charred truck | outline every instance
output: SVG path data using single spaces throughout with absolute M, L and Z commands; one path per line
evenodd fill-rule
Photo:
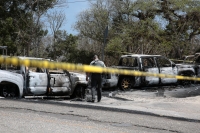
M 69 96 L 73 98 L 77 97 L 84 98 L 85 94 L 85 89 L 87 86 L 87 82 L 84 74 L 77 73 L 60 70 L 53 70 L 42 68 L 19 66 L 8 65 L 8 66 L 1 64 L 0 77 L 0 92 L 1 96 L 6 97 L 19 97 L 19 98 L 27 96 Z M 18 57 L 19 59 L 40 60 L 46 60 L 42 58 L 23 57 Z
M 137 54 L 133 54 L 131 55 L 122 55 L 117 66 L 113 66 L 113 68 L 124 69 L 129 70 L 133 70 L 152 73 L 162 74 L 179 75 L 190 76 L 194 73 L 194 69 L 190 67 L 186 67 L 185 65 L 178 66 L 173 62 L 165 57 L 160 55 L 149 55 Z M 129 90 L 130 88 L 148 86 L 160 85 L 175 84 L 179 83 L 177 79 L 175 78 L 164 78 L 148 76 L 137 76 L 117 75 L 111 75 L 106 78 L 103 85 L 108 87 L 118 87 L 123 90 Z M 184 69 L 180 68 L 184 66 Z
M 185 56 L 185 57 L 182 63 L 176 64 L 179 69 L 180 75 L 187 76 L 196 77 L 200 77 L 200 53 L 196 53 L 195 55 L 191 55 Z M 184 80 L 180 82 L 184 84 L 194 83 L 197 81 L 192 81 Z

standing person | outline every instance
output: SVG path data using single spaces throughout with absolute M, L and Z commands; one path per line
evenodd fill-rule
M 87 73 L 86 75 L 86 79 L 88 82 L 88 77 L 92 78 L 91 79 L 91 89 L 92 97 L 92 101 L 88 101 L 90 102 L 94 102 L 95 100 L 95 89 L 97 92 L 97 101 L 100 102 L 101 100 L 101 93 L 102 89 L 101 91 L 102 87 L 101 89 L 102 85 L 102 74 L 100 73 Z M 106 67 L 103 61 L 99 60 L 97 55 L 94 55 L 93 60 L 93 61 L 89 64 L 93 66 Z

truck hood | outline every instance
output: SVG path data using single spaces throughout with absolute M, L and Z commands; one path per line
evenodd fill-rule
M 23 81 L 23 76 L 20 74 L 8 71 L 4 70 L 0 70 L 0 76 L 1 74 L 0 78 L 7 77 L 11 78 L 12 77 L 13 78 L 18 77 L 22 79 Z

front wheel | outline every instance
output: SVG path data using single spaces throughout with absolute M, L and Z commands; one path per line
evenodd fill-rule
M 69 97 L 72 99 L 75 98 L 79 98 L 84 99 L 85 97 L 85 87 L 83 86 L 78 85 L 74 90 L 73 94 Z
M 120 81 L 119 85 L 120 89 L 124 90 L 125 91 L 126 91 L 130 90 L 132 86 L 131 81 L 132 80 L 128 77 L 123 77 Z
M 19 96 L 18 87 L 17 89 L 16 85 L 5 85 L 2 90 L 1 93 L 2 96 L 5 97 L 13 97 L 11 98 L 18 97 Z

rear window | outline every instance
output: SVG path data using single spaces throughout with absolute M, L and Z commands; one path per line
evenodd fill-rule
M 45 71 L 45 69 L 44 68 L 32 67 L 26 67 L 26 69 L 28 69 L 33 72 L 44 73 Z
M 122 59 L 121 57 L 118 65 L 120 66 L 124 66 L 137 67 L 138 66 L 138 62 L 136 57 L 123 57 Z
M 143 57 L 141 58 L 143 67 L 156 67 L 156 65 L 153 57 Z
M 171 67 L 171 62 L 167 59 L 163 57 L 158 57 L 157 60 L 158 66 L 161 67 Z

